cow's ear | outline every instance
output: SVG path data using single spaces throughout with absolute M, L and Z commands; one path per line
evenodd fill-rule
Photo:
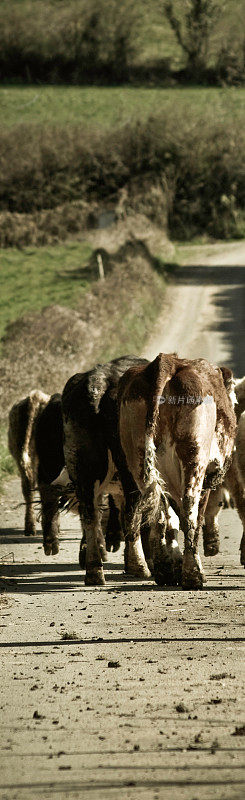
M 233 374 L 231 370 L 227 367 L 225 367 L 221 366 L 220 368 L 222 375 L 225 387 L 229 391 L 233 389 L 234 380 L 233 379 Z

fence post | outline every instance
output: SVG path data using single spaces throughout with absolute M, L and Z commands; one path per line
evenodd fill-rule
M 100 253 L 98 253 L 97 256 L 97 260 L 99 273 L 99 277 L 101 281 L 104 281 L 105 279 L 104 269 L 103 264 L 102 257 Z

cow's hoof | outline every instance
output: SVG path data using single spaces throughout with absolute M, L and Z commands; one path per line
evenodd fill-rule
M 125 568 L 125 573 L 127 577 L 137 579 L 143 579 L 143 580 L 147 579 L 151 577 L 151 573 L 146 564 L 138 565 L 140 564 L 134 565 L 129 565 L 128 563 L 127 570 Z
M 100 568 L 98 569 L 94 569 L 88 572 L 89 571 L 86 572 L 85 579 L 85 585 L 90 586 L 104 586 L 105 584 L 105 580 L 103 570 L 104 569 Z
M 36 534 L 36 529 L 32 527 L 28 527 L 27 529 L 26 527 L 24 534 L 26 537 L 35 536 Z
M 125 573 L 130 577 L 143 580 L 147 579 L 152 576 L 148 567 L 144 555 L 141 540 L 139 538 L 134 541 L 126 541 L 125 548 L 124 558 L 125 568 Z
M 182 572 L 182 589 L 202 589 L 203 585 L 206 580 L 202 567 L 200 557 L 198 554 L 194 554 L 189 550 L 184 553 Z
M 209 533 L 204 529 L 203 536 L 203 548 L 205 557 L 211 557 L 217 555 L 219 552 L 220 543 L 219 536 L 218 532 L 214 531 L 213 531 Z
M 81 569 L 84 570 L 86 567 L 86 554 L 87 548 L 86 544 L 82 544 L 80 545 L 79 556 L 79 564 Z
M 44 546 L 44 552 L 46 556 L 50 556 L 52 553 L 52 544 L 50 543 L 46 543 Z
M 183 558 L 176 539 L 172 533 L 168 532 L 166 536 L 166 540 L 161 541 L 161 545 L 157 548 L 154 560 L 154 578 L 157 584 L 161 586 L 174 586 L 181 585 L 182 581 L 182 568 Z
M 53 539 L 52 541 L 45 542 L 43 546 L 44 546 L 44 552 L 46 556 L 54 555 L 58 554 L 59 550 L 59 543 L 57 539 Z
M 218 554 L 219 552 L 219 543 L 212 543 L 208 542 L 204 543 L 203 541 L 203 545 L 204 555 L 206 557 L 212 557 Z
M 157 585 L 162 586 L 177 586 L 182 584 L 182 557 L 180 553 L 180 557 L 179 561 L 173 562 L 170 558 L 166 558 L 165 564 L 161 560 L 161 564 L 154 563 L 154 571 L 153 575 Z
M 166 566 L 166 570 L 163 569 L 162 564 L 161 566 L 161 570 L 156 567 L 153 576 L 155 581 L 157 585 L 162 586 L 171 586 L 175 585 L 173 573 L 172 574 L 170 568 Z
M 177 572 L 170 569 L 166 569 L 166 573 L 162 570 L 158 572 L 156 570 L 153 576 L 155 581 L 157 585 L 162 586 L 182 586 L 182 568 Z
M 106 548 L 107 552 L 111 552 L 111 551 L 115 553 L 116 552 L 119 550 L 121 542 L 121 538 L 116 537 L 112 536 L 108 535 L 110 536 L 106 536 Z
M 245 534 L 243 534 L 240 545 L 240 562 L 245 568 Z

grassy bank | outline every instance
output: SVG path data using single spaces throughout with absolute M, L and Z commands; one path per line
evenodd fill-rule
M 91 287 L 91 276 L 86 268 L 91 252 L 91 247 L 87 244 L 76 244 L 72 243 L 62 247 L 15 250 L 5 250 L 1 257 L 0 282 L 0 340 L 4 334 L 7 325 L 20 319 L 25 314 L 41 311 L 46 306 L 52 303 L 71 308 L 76 308 L 87 289 Z M 17 468 L 8 450 L 7 441 L 7 425 L 5 420 L 0 426 L 0 493 L 3 489 L 4 481 L 13 474 L 17 474 Z M 23 361 L 19 363 L 20 376 L 28 363 L 28 353 L 26 353 Z M 13 401 L 20 399 L 23 394 L 21 387 Z M 29 378 L 30 391 L 32 387 L 32 374 Z M 38 349 L 38 338 L 33 344 Z M 11 363 L 9 380 L 11 381 Z M 59 343 L 57 338 L 57 348 Z
M 92 250 L 90 245 L 86 243 L 70 243 L 65 246 L 61 246 L 46 248 L 27 248 L 23 250 L 5 250 L 1 255 L 0 286 L 0 340 L 4 334 L 6 325 L 13 322 L 27 313 L 40 311 L 45 307 L 52 304 L 57 304 L 76 308 L 82 297 L 91 284 L 91 275 L 87 266 Z
M 0 427 L 0 495 L 4 488 L 4 482 L 8 480 L 12 475 L 17 474 L 17 468 L 13 459 L 8 450 L 7 441 L 7 424 L 1 424 Z
M 144 244 L 135 242 L 126 244 L 120 248 L 115 256 L 109 258 L 104 282 L 96 280 L 91 267 L 87 270 L 82 265 L 83 251 L 79 245 L 70 245 L 66 248 L 53 248 L 52 253 L 44 248 L 36 251 L 14 252 L 14 266 L 16 278 L 21 275 L 21 283 L 14 295 L 13 273 L 5 297 L 9 297 L 5 321 L 10 323 L 5 330 L 5 337 L 2 343 L 0 413 L 0 481 L 5 479 L 13 471 L 13 464 L 7 450 L 7 418 L 10 407 L 34 388 L 39 388 L 48 393 L 62 390 L 70 375 L 90 368 L 95 364 L 126 353 L 140 353 L 157 319 L 162 305 L 165 286 L 164 269 L 150 254 Z M 50 264 L 50 269 L 40 269 L 41 262 Z M 36 281 L 41 283 L 40 298 L 38 294 Z M 56 270 L 57 262 L 62 263 L 63 270 Z M 33 288 L 29 277 L 36 274 Z M 5 283 L 8 270 L 6 258 L 5 269 Z M 29 268 L 23 268 L 27 261 Z M 86 270 L 86 280 L 82 275 Z M 49 280 L 53 272 L 53 281 Z

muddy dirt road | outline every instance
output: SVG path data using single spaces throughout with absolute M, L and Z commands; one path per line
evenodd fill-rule
M 97 800 L 217 800 L 243 799 L 245 788 L 245 715 L 243 689 L 244 667 L 244 572 L 239 563 L 239 543 L 242 531 L 236 512 L 229 509 L 221 514 L 221 553 L 213 559 L 203 559 L 207 580 L 204 591 L 161 590 L 151 581 L 127 581 L 123 575 L 123 551 L 109 557 L 106 567 L 106 586 L 101 588 L 85 587 L 77 562 L 80 535 L 79 524 L 72 516 L 63 516 L 61 549 L 58 556 L 47 559 L 43 554 L 40 534 L 33 540 L 23 538 L 23 508 L 17 505 L 20 501 L 19 480 L 9 482 L 0 505 L 1 561 L 2 580 L 0 641 L 1 659 L 1 749 L 0 800 L 30 800 L 34 798 L 90 798 Z M 203 355 L 215 361 L 232 364 L 237 375 L 244 375 L 245 244 L 238 243 L 224 248 L 217 246 L 197 253 L 192 266 L 182 267 L 177 283 L 168 287 L 163 310 L 146 352 L 151 357 L 161 350 L 173 350 L 191 356 Z

